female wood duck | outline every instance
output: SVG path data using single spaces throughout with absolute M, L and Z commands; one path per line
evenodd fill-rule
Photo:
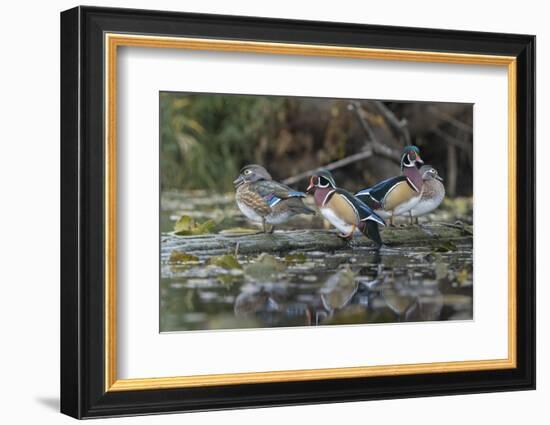
M 410 217 L 411 223 L 412 225 L 415 217 L 418 224 L 418 217 L 425 215 L 436 209 L 442 202 L 445 196 L 445 188 L 442 182 L 443 180 L 438 174 L 438 173 L 431 165 L 425 165 L 420 168 L 420 172 L 423 182 L 420 201 L 408 212 Z
M 306 193 L 296 191 L 281 183 L 272 180 L 271 176 L 263 166 L 252 164 L 242 168 L 237 179 L 233 182 L 236 188 L 236 202 L 241 212 L 250 220 L 256 222 L 261 222 L 263 230 L 267 234 L 267 224 L 272 225 L 268 233 L 272 233 L 276 224 L 281 224 L 287 221 L 296 214 L 316 214 L 313 210 L 304 205 L 302 199 L 306 197 Z
M 373 212 L 371 208 L 353 195 L 345 190 L 337 187 L 334 179 L 331 173 L 327 170 L 321 170 L 311 177 L 309 186 L 305 192 L 313 194 L 316 204 L 323 216 L 335 227 L 341 232 L 340 237 L 348 239 L 351 239 L 356 229 L 375 242 L 378 249 L 382 244 L 378 227 L 380 225 L 385 226 L 384 222 L 378 215 Z
M 420 157 L 418 147 L 414 146 L 407 146 L 404 150 L 401 159 L 401 167 L 402 175 L 390 178 L 382 181 L 370 188 L 359 191 L 355 196 L 365 203 L 381 217 L 386 218 L 390 217 L 390 225 L 394 225 L 393 219 L 395 215 L 401 215 L 407 212 L 415 206 L 420 201 L 423 182 L 422 177 L 417 167 L 424 163 Z

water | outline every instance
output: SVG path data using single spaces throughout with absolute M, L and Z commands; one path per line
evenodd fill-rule
M 213 265 L 207 265 L 208 257 L 199 258 L 197 262 L 186 264 L 161 263 L 160 302 L 160 327 L 162 332 L 198 330 L 383 323 L 453 320 L 468 320 L 473 318 L 472 241 L 465 240 L 445 252 L 436 252 L 428 246 L 405 246 L 383 249 L 379 252 L 366 248 L 345 249 L 332 252 L 307 252 L 271 253 L 267 256 L 249 255 L 236 255 L 242 269 L 226 269 Z M 192 214 L 197 220 L 214 219 L 218 222 L 213 232 L 235 226 L 249 226 L 236 209 L 231 195 L 212 196 L 197 191 L 191 194 L 163 193 L 162 206 L 161 230 L 170 231 L 174 222 L 181 214 Z M 289 224 L 288 228 L 311 227 L 323 227 L 323 221 L 317 217 L 304 224 L 298 220 Z

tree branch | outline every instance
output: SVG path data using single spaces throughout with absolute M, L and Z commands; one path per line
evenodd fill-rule
M 294 184 L 312 175 L 319 170 L 324 169 L 331 171 L 361 160 L 371 157 L 373 153 L 372 149 L 368 149 L 341 159 L 325 165 L 321 167 L 319 167 L 300 173 L 296 175 L 283 180 L 283 183 L 289 185 Z
M 443 112 L 439 110 L 434 107 L 431 107 L 427 109 L 429 112 L 438 117 L 449 123 L 458 129 L 469 134 L 473 134 L 473 129 L 471 125 L 466 124 L 447 113 Z
M 411 139 L 410 134 L 408 128 L 408 120 L 404 119 L 399 120 L 392 111 L 388 108 L 380 101 L 372 101 L 372 104 L 378 111 L 390 124 L 401 136 L 402 141 L 404 144 L 406 146 L 411 144 Z
M 372 128 L 369 123 L 364 111 L 361 106 L 359 102 L 351 102 L 350 107 L 356 114 L 357 118 L 365 132 L 369 136 L 370 140 L 364 144 L 366 145 L 370 143 L 370 147 L 375 154 L 382 156 L 395 162 L 400 163 L 401 156 L 399 152 L 384 144 L 378 141 L 374 134 Z
M 436 127 L 431 131 L 438 136 L 446 142 L 463 150 L 466 152 L 471 161 L 472 155 L 472 145 L 465 141 L 456 138 L 443 131 Z
M 356 101 L 349 104 L 349 109 L 354 111 L 362 128 L 365 132 L 368 138 L 364 141 L 364 149 L 360 152 L 330 163 L 323 166 L 308 170 L 283 180 L 283 184 L 292 185 L 312 175 L 316 172 L 322 169 L 326 169 L 332 171 L 355 162 L 366 159 L 374 155 L 382 156 L 399 164 L 401 156 L 399 152 L 382 143 L 377 140 L 375 133 L 369 123 L 359 102 Z M 396 120 L 395 116 L 392 117 Z M 391 111 L 387 111 L 391 114 Z

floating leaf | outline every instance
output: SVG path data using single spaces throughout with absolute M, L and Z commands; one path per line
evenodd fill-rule
M 305 254 L 303 253 L 297 253 L 295 254 L 290 254 L 285 256 L 285 262 L 288 263 L 298 263 L 300 264 L 305 262 L 307 258 Z
M 204 222 L 197 226 L 194 233 L 197 234 L 203 234 L 210 233 L 211 230 L 215 227 L 216 223 L 212 220 L 208 220 Z
M 191 217 L 187 215 L 182 215 L 175 224 L 174 229 L 176 233 L 184 231 L 187 231 L 194 227 L 194 221 Z
M 441 242 L 438 246 L 437 245 L 434 249 L 435 252 L 444 252 L 454 251 L 458 250 L 456 244 L 449 240 Z
M 170 263 L 188 264 L 189 263 L 197 263 L 199 262 L 199 258 L 197 256 L 183 252 L 178 251 L 174 249 L 171 253 L 169 260 Z
M 200 224 L 195 222 L 193 218 L 187 215 L 183 215 L 175 224 L 174 229 L 175 234 L 183 236 L 197 235 L 208 234 L 214 228 L 216 223 L 212 220 L 208 220 Z
M 242 269 L 241 265 L 238 261 L 235 256 L 228 254 L 224 255 L 213 257 L 207 260 L 207 265 L 211 265 L 223 268 L 227 270 L 236 269 Z

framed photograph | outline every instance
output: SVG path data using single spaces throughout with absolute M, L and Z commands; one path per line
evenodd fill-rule
M 535 36 L 86 7 L 78 7 L 61 13 L 61 190 L 62 194 L 61 367 L 61 412 L 82 418 L 531 389 L 535 388 L 535 74 Z

